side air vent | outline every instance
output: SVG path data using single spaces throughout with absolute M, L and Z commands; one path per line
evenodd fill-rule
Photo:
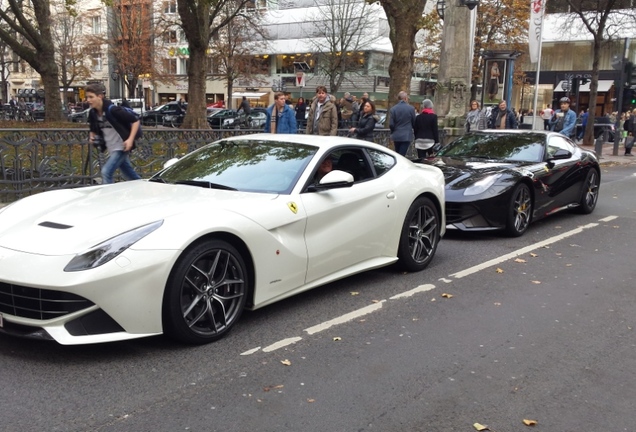
M 67 229 L 72 228 L 72 226 L 66 225 L 48 221 L 46 221 L 41 223 L 38 225 L 45 227 L 57 229 Z

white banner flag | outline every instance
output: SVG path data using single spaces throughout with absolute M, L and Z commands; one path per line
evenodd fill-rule
M 545 4 L 545 0 L 531 0 L 531 5 L 529 31 L 528 38 L 529 36 L 529 51 L 531 63 L 537 63 L 539 58 L 541 39 L 541 30 L 544 13 Z

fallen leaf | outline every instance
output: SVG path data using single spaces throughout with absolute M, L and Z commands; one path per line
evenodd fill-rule
M 555 253 L 555 255 L 560 256 L 563 254 L 561 253 Z
M 571 267 L 573 265 L 571 264 L 566 264 L 567 267 Z
M 372 300 L 372 303 L 378 303 L 381 301 L 379 300 Z
M 435 302 L 436 300 L 436 298 L 432 298 L 431 301 L 431 302 Z
M 417 321 L 420 319 L 418 318 L 413 318 L 412 321 Z
M 309 403 L 311 403 L 315 402 L 315 399 L 307 399 L 308 404 Z
M 288 359 L 284 359 L 286 360 L 281 361 L 282 364 L 287 366 L 291 366 L 291 361 L 288 360 Z
M 534 280 L 530 282 L 534 283 L 532 284 L 541 284 L 541 281 Z
M 514 261 L 518 263 L 526 263 L 527 261 L 523 259 L 519 258 L 516 258 Z
M 478 423 L 474 423 L 473 426 L 477 431 L 489 430 L 488 426 L 487 425 L 483 425 Z
M 530 253 L 530 256 L 532 257 L 536 257 L 539 255 L 535 253 Z
M 342 340 L 341 337 L 333 337 L 333 341 L 340 341 Z
M 446 293 L 442 293 L 441 296 L 445 298 L 449 298 L 449 299 L 453 297 L 453 295 L 451 294 Z
M 619 228 L 619 226 L 615 226 L 617 225 L 614 226 L 612 227 L 616 229 Z
M 527 426 L 535 426 L 537 423 L 537 421 L 533 420 L 523 419 L 523 423 Z
M 563 227 L 560 226 L 555 226 L 555 229 L 559 229 Z
M 500 268 L 497 268 L 496 271 L 498 273 L 504 273 L 504 270 Z
M 353 296 L 359 295 L 359 292 L 351 292 L 349 293 Z
M 495 302 L 494 305 L 497 306 L 501 306 L 501 303 L 499 302 Z

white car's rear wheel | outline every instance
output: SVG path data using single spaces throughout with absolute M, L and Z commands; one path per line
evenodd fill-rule
M 432 201 L 428 198 L 424 197 L 420 197 L 413 202 L 406 215 L 402 230 L 399 244 L 398 255 L 400 265 L 407 271 L 414 272 L 423 270 L 430 262 L 434 257 L 440 238 L 440 222 L 438 210 Z
M 225 335 L 241 315 L 246 302 L 248 287 L 248 272 L 244 261 L 237 249 L 227 242 L 220 240 L 210 240 L 198 244 L 186 251 L 177 262 L 168 281 L 164 297 L 163 312 L 164 331 L 169 336 L 186 343 L 200 344 L 214 341 Z

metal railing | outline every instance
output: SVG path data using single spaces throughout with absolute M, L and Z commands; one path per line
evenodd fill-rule
M 7 203 L 42 191 L 82 187 L 101 183 L 100 165 L 106 157 L 88 143 L 89 130 L 81 129 L 0 129 L 0 202 Z M 131 160 L 136 170 L 143 178 L 147 178 L 161 169 L 166 161 L 177 156 L 184 155 L 208 143 L 231 136 L 253 134 L 261 131 L 243 129 L 231 130 L 204 130 L 158 129 L 144 127 L 143 137 L 136 142 L 137 147 L 131 154 Z M 374 131 L 374 142 L 389 147 L 389 131 L 384 129 Z M 346 136 L 348 131 L 343 129 L 338 131 L 339 136 Z M 116 181 L 122 180 L 116 176 Z

